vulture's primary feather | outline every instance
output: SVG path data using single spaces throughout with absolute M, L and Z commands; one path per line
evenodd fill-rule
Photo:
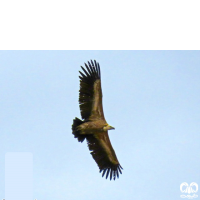
M 114 150 L 111 144 L 108 134 L 108 130 L 115 129 L 106 122 L 104 115 L 102 101 L 101 77 L 99 64 L 94 59 L 94 63 L 91 59 L 91 62 L 85 63 L 85 68 L 81 66 L 83 72 L 79 71 L 81 76 L 79 76 L 80 80 L 79 101 L 81 116 L 83 120 L 76 118 L 73 121 L 72 130 L 75 138 L 77 138 L 79 142 L 83 142 L 86 139 L 90 151 L 92 156 L 96 162 L 99 167 L 101 173 L 102 171 L 102 176 L 106 175 L 106 178 L 114 179 L 119 176 L 119 173 L 123 173 L 121 171 L 122 168 L 118 160 Z

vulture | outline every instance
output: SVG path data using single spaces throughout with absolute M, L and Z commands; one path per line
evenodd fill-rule
M 119 178 L 119 173 L 122 173 L 121 169 L 123 169 L 120 164 L 118 160 L 114 150 L 111 144 L 108 134 L 108 130 L 114 129 L 114 127 L 110 126 L 106 121 L 103 110 L 102 99 L 101 78 L 100 69 L 100 65 L 95 60 L 93 61 L 91 60 L 87 65 L 85 62 L 85 68 L 81 66 L 83 72 L 79 71 L 81 76 L 79 76 L 80 80 L 79 101 L 80 110 L 82 119 L 76 118 L 73 121 L 72 129 L 72 133 L 76 139 L 77 138 L 79 142 L 82 142 L 86 139 L 90 152 L 93 158 L 96 162 L 102 175 L 102 178 L 106 174 L 106 180 L 109 176 L 110 180 L 114 179 Z

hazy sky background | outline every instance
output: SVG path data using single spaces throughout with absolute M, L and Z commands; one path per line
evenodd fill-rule
M 0 199 L 4 199 L 5 152 L 32 152 L 33 156 L 34 199 L 41 200 L 68 200 L 103 200 L 112 199 L 119 200 L 148 199 L 157 200 L 181 199 L 180 185 L 183 181 L 189 183 L 194 182 L 200 185 L 200 55 L 200 51 L 0 51 L 0 133 Z M 110 139 L 121 165 L 124 169 L 122 175 L 114 182 L 101 177 L 97 165 L 90 154 L 86 143 L 78 143 L 71 133 L 71 127 L 73 119 L 80 116 L 78 101 L 79 75 L 80 65 L 91 59 L 95 59 L 100 63 L 102 79 L 103 99 L 103 104 L 105 116 L 109 124 L 115 127 L 114 131 L 109 132 Z

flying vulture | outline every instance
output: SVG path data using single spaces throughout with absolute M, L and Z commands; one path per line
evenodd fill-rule
M 82 118 L 82 120 L 76 118 L 73 120 L 72 131 L 74 137 L 78 139 L 79 142 L 83 142 L 86 138 L 88 147 L 93 158 L 96 162 L 100 170 L 100 174 L 102 171 L 102 178 L 105 174 L 107 179 L 110 175 L 110 181 L 113 177 L 114 181 L 116 177 L 119 177 L 119 173 L 123 173 L 121 171 L 122 168 L 118 160 L 114 150 L 111 144 L 108 134 L 108 130 L 115 129 L 106 122 L 104 115 L 102 103 L 101 77 L 100 72 L 100 68 L 99 64 L 94 59 L 94 63 L 92 60 L 86 64 L 85 62 L 85 68 L 81 66 L 83 72 L 79 71 L 81 76 L 79 76 L 80 80 L 79 101 L 80 110 Z

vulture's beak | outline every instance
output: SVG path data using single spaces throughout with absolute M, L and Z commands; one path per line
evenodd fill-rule
M 111 126 L 110 125 L 110 130 L 114 130 L 115 128 Z

